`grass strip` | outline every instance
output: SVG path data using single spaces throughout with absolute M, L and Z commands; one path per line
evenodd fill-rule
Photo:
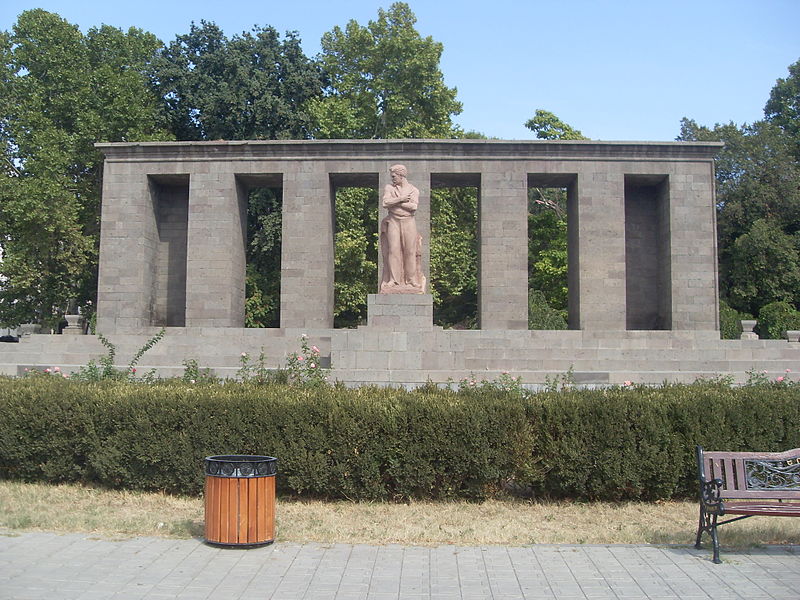
M 480 503 L 459 502 L 411 502 L 406 504 L 279 499 L 277 503 L 276 541 L 311 541 L 323 543 L 431 545 L 499 545 L 520 546 L 534 544 L 693 544 L 698 511 L 696 502 L 610 503 L 531 502 L 517 499 L 493 500 Z M 141 492 L 112 491 L 76 485 L 53 485 L 0 481 L 0 528 L 7 530 L 43 530 L 61 532 L 83 532 L 105 537 L 160 536 L 180 538 L 203 537 L 203 499 Z M 726 547 L 742 547 L 765 544 L 800 544 L 800 519 L 774 517 L 750 519 L 720 529 L 721 544 Z

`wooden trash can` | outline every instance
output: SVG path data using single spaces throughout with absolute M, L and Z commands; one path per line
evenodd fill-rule
M 273 543 L 275 534 L 275 486 L 277 467 L 277 459 L 273 457 L 253 455 L 221 455 L 206 457 L 205 463 L 205 541 L 211 544 L 227 546 L 255 546 Z

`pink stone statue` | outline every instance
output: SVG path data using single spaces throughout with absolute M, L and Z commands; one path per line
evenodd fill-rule
M 417 230 L 415 215 L 419 202 L 419 190 L 406 180 L 407 170 L 404 165 L 393 165 L 390 170 L 392 184 L 385 187 L 382 199 L 382 205 L 390 213 L 381 221 L 380 232 L 380 242 L 383 261 L 383 270 L 379 293 L 383 294 L 404 293 L 421 294 L 425 292 L 426 279 L 422 273 L 421 264 L 422 239 Z

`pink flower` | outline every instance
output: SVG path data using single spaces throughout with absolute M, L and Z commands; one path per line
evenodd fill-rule
M 29 369 L 28 368 L 24 368 L 24 372 L 27 372 L 25 373 L 29 372 Z
M 315 363 L 310 363 L 310 368 L 316 368 L 316 367 Z
M 786 373 L 790 373 L 791 371 L 792 370 L 787 368 L 785 371 Z
M 56 366 L 53 370 L 57 373 L 60 372 L 60 367 Z
M 783 376 L 779 376 L 776 380 L 778 382 L 782 382 L 784 381 L 784 377 Z
M 132 368 L 131 371 L 134 375 L 136 372 L 136 368 Z
M 303 360 L 304 362 L 304 357 L 302 355 L 298 355 L 297 358 L 297 360 L 302 362 Z
M 624 386 L 628 386 L 628 387 L 633 385 L 633 382 L 628 380 L 626 381 L 624 381 L 623 384 Z
M 508 375 L 509 373 L 509 371 L 502 371 L 502 375 Z
M 50 373 L 51 371 L 51 369 L 49 368 L 47 368 L 43 371 L 46 373 Z
M 318 354 L 320 351 L 318 347 L 314 346 L 312 346 L 311 349 L 315 354 Z
M 62 373 L 62 377 L 66 379 L 67 378 L 69 378 L 69 375 L 65 373 Z

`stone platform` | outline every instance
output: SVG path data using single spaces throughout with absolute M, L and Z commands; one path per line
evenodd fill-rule
M 731 375 L 737 383 L 747 381 L 749 371 L 766 371 L 770 379 L 784 375 L 786 370 L 798 371 L 800 344 L 779 340 L 720 340 L 717 332 L 633 331 L 618 332 L 471 330 L 452 330 L 431 326 L 427 329 L 409 330 L 370 325 L 354 329 L 302 329 L 168 328 L 165 337 L 143 356 L 137 368 L 140 374 L 154 368 L 159 376 L 182 376 L 185 360 L 196 360 L 200 368 L 208 368 L 219 377 L 235 377 L 241 364 L 241 352 L 249 353 L 252 364 L 262 351 L 267 368 L 284 368 L 287 354 L 300 351 L 300 336 L 307 333 L 310 343 L 320 347 L 323 365 L 332 367 L 331 378 L 349 385 L 367 384 L 417 386 L 429 381 L 444 383 L 470 377 L 492 379 L 505 372 L 522 377 L 523 382 L 534 387 L 571 370 L 578 385 L 611 385 L 631 381 L 636 383 L 691 382 L 698 378 Z M 0 375 L 22 375 L 25 368 L 59 368 L 68 373 L 108 353 L 95 336 L 34 335 L 23 337 L 21 343 L 0 343 Z M 139 348 L 158 330 L 107 336 L 116 347 L 116 363 L 125 367 Z

